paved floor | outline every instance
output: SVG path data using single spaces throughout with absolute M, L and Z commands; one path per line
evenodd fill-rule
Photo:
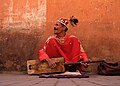
M 120 76 L 106 76 L 94 75 L 90 75 L 90 77 L 88 78 L 59 78 L 61 79 L 53 78 L 40 78 L 37 76 L 30 75 L 24 74 L 0 74 L 0 86 L 120 86 Z

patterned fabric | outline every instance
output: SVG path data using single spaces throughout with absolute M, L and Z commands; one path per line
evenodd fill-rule
M 40 48 L 39 53 L 39 57 L 40 61 L 41 61 L 47 58 L 52 58 L 63 57 L 65 58 L 65 62 L 76 62 L 82 59 L 84 60 L 82 61 L 87 61 L 88 59 L 88 58 L 85 53 L 81 44 L 77 37 L 76 37 L 72 35 L 67 35 L 64 37 L 62 37 L 60 38 L 55 35 L 54 36 L 50 36 L 46 41 L 42 48 Z
M 60 20 L 56 20 L 66 26 L 68 29 L 68 20 L 63 18 L 58 19 Z
M 102 62 L 98 65 L 98 69 L 97 67 L 98 74 L 103 75 L 120 75 L 120 61 L 114 63 Z

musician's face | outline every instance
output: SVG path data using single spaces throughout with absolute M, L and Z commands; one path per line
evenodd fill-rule
M 57 21 L 54 26 L 54 34 L 59 34 L 65 32 L 66 27 L 61 24 L 61 23 Z

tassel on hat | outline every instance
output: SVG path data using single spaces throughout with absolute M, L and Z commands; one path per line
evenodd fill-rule
M 58 20 L 57 21 L 64 25 L 68 28 L 68 23 L 69 21 L 72 26 L 73 26 L 77 25 L 78 21 L 78 19 L 76 17 L 75 19 L 73 15 L 71 18 L 70 16 L 70 20 L 62 18 L 61 18 Z
M 70 19 L 70 24 L 73 26 L 77 25 L 78 21 L 78 19 L 76 17 L 75 19 L 73 15 Z

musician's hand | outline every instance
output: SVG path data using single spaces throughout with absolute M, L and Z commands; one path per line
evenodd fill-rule
M 88 63 L 82 63 L 83 67 L 87 68 L 89 65 Z
M 57 66 L 55 62 L 56 61 L 51 60 L 53 59 L 47 58 L 46 61 L 47 61 L 50 68 L 55 68 Z

